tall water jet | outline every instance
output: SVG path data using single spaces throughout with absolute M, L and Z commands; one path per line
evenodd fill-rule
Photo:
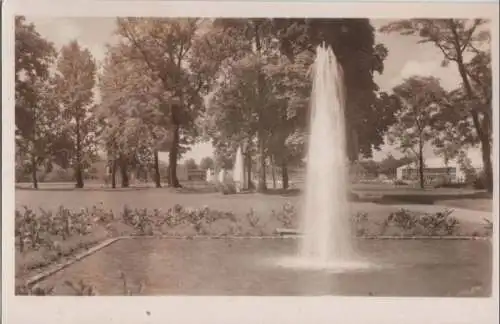
M 236 191 L 239 192 L 243 189 L 245 177 L 244 170 L 243 157 L 241 147 L 238 147 L 236 154 L 235 161 L 233 169 L 232 177 L 236 187 Z
M 314 65 L 314 77 L 311 98 L 310 133 L 307 157 L 306 180 L 302 230 L 304 235 L 301 246 L 300 257 L 317 264 L 339 264 L 351 261 L 353 256 L 347 191 L 348 187 L 348 170 L 347 166 L 343 84 L 341 68 L 331 48 L 323 46 L 317 47 L 317 54 Z

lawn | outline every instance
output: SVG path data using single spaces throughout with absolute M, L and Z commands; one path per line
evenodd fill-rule
M 105 188 L 99 183 L 87 183 L 85 189 L 74 189 L 73 183 L 41 183 L 38 191 L 29 189 L 31 184 L 18 184 L 16 191 L 16 208 L 25 205 L 32 207 L 55 208 L 62 203 L 69 208 L 89 207 L 102 202 L 114 210 L 121 210 L 125 204 L 139 208 L 169 208 L 176 204 L 180 204 L 184 206 L 201 207 L 207 205 L 214 208 L 233 211 L 237 213 L 252 208 L 258 211 L 268 211 L 280 207 L 285 200 L 295 205 L 300 203 L 300 189 L 293 189 L 284 194 L 279 190 L 270 190 L 268 194 L 253 194 L 231 195 L 225 196 L 212 191 L 198 183 L 185 183 L 186 190 L 176 191 L 165 188 L 157 189 L 151 184 L 143 184 L 134 188 L 120 189 Z M 492 212 L 493 207 L 491 195 L 484 192 L 471 189 L 440 188 L 423 190 L 410 187 L 398 187 L 388 184 L 354 184 L 351 189 L 364 200 L 375 201 L 381 204 L 391 204 L 395 205 L 404 203 L 447 206 L 488 212 Z

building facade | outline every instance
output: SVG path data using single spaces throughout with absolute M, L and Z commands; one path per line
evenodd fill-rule
M 460 167 L 459 163 L 455 160 L 450 161 L 446 166 L 442 159 L 429 159 L 429 161 L 425 161 L 424 176 L 424 181 L 429 184 L 434 183 L 441 183 L 445 182 L 452 183 L 462 183 L 466 181 L 466 172 Z M 396 170 L 396 178 L 397 180 L 413 182 L 419 180 L 419 169 L 417 163 L 409 163 L 409 164 L 401 166 Z M 476 173 L 480 172 L 483 168 L 476 162 L 474 166 Z

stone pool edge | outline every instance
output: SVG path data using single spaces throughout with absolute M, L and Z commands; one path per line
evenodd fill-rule
M 120 236 L 104 240 L 103 242 L 97 244 L 89 249 L 77 254 L 72 258 L 56 265 L 32 277 L 25 281 L 26 286 L 32 286 L 77 262 L 121 240 L 132 239 L 182 239 L 186 240 L 205 239 L 219 240 L 224 239 L 283 239 L 298 238 L 302 235 L 298 234 L 296 235 L 280 235 L 258 236 L 229 236 L 225 235 L 217 236 L 202 235 L 188 236 L 162 235 L 136 235 Z M 492 237 L 486 236 L 360 236 L 359 239 L 374 240 L 490 240 Z
M 78 253 L 73 257 L 61 263 L 57 263 L 52 267 L 38 274 L 33 276 L 24 282 L 27 286 L 31 286 L 64 269 L 77 262 L 114 243 L 123 238 L 121 237 L 114 237 L 103 241 L 82 252 Z

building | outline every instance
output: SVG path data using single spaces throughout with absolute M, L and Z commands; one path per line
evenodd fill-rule
M 205 170 L 195 169 L 190 169 L 188 168 L 184 165 L 177 165 L 177 177 L 179 181 L 194 181 L 198 180 L 201 181 L 205 181 L 206 177 L 206 172 Z
M 447 182 L 456 183 L 463 183 L 466 179 L 465 170 L 462 169 L 456 159 L 452 159 L 446 166 L 442 158 L 433 158 L 425 161 L 424 176 L 425 183 Z M 396 179 L 403 181 L 419 181 L 419 170 L 417 162 L 411 162 L 411 163 L 401 166 L 396 169 Z M 472 164 L 476 172 L 480 172 L 482 169 L 481 163 L 477 161 L 472 161 Z

